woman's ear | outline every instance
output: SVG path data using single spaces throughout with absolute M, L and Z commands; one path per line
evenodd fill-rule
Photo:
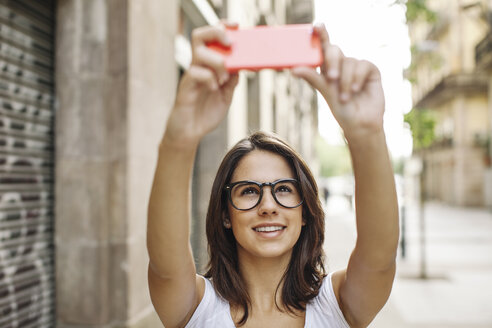
M 306 225 L 306 221 L 304 217 L 302 217 L 302 226 L 305 226 Z
M 231 228 L 231 224 L 230 220 L 225 212 L 224 214 L 223 212 L 223 225 L 226 229 L 230 229 Z

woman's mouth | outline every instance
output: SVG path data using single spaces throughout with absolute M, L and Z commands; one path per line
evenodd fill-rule
M 253 228 L 257 235 L 262 237 L 265 238 L 275 238 L 283 234 L 283 233 L 286 228 L 286 226 L 281 226 L 275 225 L 277 226 L 265 226 L 257 227 Z
M 265 227 L 260 227 L 252 228 L 257 232 L 272 232 L 282 230 L 286 228 L 287 227 L 281 226 L 263 226 Z

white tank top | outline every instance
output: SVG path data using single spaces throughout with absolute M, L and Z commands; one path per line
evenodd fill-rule
M 318 296 L 311 300 L 306 306 L 305 328 L 350 328 L 343 315 L 338 305 L 333 289 L 331 277 L 331 272 L 323 281 Z M 231 316 L 229 303 L 219 296 L 216 292 L 212 284 L 209 280 L 204 278 L 205 282 L 205 290 L 204 295 L 201 301 L 185 328 L 214 328 L 218 327 L 229 328 L 235 328 L 233 320 Z

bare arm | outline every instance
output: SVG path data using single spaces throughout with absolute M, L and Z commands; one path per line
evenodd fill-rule
M 396 267 L 395 263 L 399 234 L 398 208 L 392 170 L 383 133 L 381 132 L 367 137 L 363 140 L 352 141 L 349 146 L 351 152 L 354 171 L 357 236 L 356 245 L 349 261 L 345 274 L 340 274 L 340 298 L 348 318 L 352 321 L 354 327 L 366 327 L 385 304 L 391 292 Z
M 182 320 L 189 316 L 191 310 L 197 303 L 199 296 L 196 289 L 196 272 L 189 241 L 190 229 L 190 180 L 195 150 L 193 146 L 186 150 L 181 149 L 164 139 L 159 148 L 159 155 L 148 210 L 147 244 L 150 259 L 149 268 L 149 287 L 153 303 L 161 319 L 166 326 L 181 326 Z
M 339 48 L 330 44 L 328 35 L 324 27 L 319 26 L 314 29 L 320 36 L 323 46 L 325 60 L 320 73 L 308 68 L 297 68 L 293 70 L 294 74 L 305 79 L 323 95 L 344 132 L 351 154 L 355 178 L 357 241 L 346 270 L 338 271 L 333 278 L 335 292 L 342 310 L 351 327 L 366 327 L 385 304 L 389 296 L 394 279 L 396 254 L 399 235 L 398 209 L 393 175 L 383 130 L 384 98 L 379 70 L 371 63 L 346 57 Z
M 217 40 L 226 44 L 224 29 L 217 27 L 204 27 L 194 31 L 192 38 L 193 59 L 190 67 L 183 77 L 179 85 L 175 103 L 168 121 L 165 133 L 159 147 L 158 160 L 148 208 L 147 244 L 150 261 L 149 266 L 149 287 L 153 304 L 162 321 L 166 327 L 180 327 L 185 325 L 198 305 L 203 295 L 204 284 L 201 278 L 197 277 L 190 244 L 191 196 L 191 178 L 194 159 L 198 145 L 203 136 L 214 129 L 225 116 L 230 105 L 234 89 L 237 83 L 237 76 L 229 76 L 224 67 L 223 58 L 207 49 L 205 45 L 207 41 Z

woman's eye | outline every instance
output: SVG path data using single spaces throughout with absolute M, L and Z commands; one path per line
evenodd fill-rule
M 244 188 L 241 193 L 241 195 L 246 195 L 257 194 L 259 193 L 257 189 L 252 187 L 247 187 L 249 188 Z
M 291 187 L 285 185 L 281 185 L 276 188 L 276 192 L 279 193 L 277 192 L 287 193 L 292 192 L 292 188 L 289 188 Z

